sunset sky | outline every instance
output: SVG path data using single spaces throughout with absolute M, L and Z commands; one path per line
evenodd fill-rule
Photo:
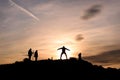
M 25 58 L 27 58 L 27 52 L 31 47 L 33 51 L 38 50 L 39 56 L 39 60 L 42 59 L 47 59 L 53 57 L 53 59 L 59 59 L 60 55 L 60 51 L 56 50 L 64 45 L 69 49 L 72 51 L 68 51 L 68 57 L 77 57 L 78 53 L 82 52 L 82 57 L 91 62 L 102 65 L 106 67 L 120 67 L 120 13 L 120 0 L 0 0 L 0 64 L 13 63 L 16 61 L 21 61 Z

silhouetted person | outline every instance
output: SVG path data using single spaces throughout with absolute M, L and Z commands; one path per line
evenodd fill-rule
M 62 59 L 62 55 L 65 54 L 67 60 L 67 55 L 65 51 L 66 50 L 70 51 L 70 50 L 66 48 L 63 46 L 63 47 L 56 49 L 58 50 L 62 49 L 61 56 L 60 54 L 60 59 Z
M 36 62 L 38 58 L 38 50 L 36 50 L 34 54 L 35 60 Z
M 32 52 L 32 50 L 31 47 L 28 51 L 28 56 L 29 60 L 31 60 Z
M 81 53 L 78 54 L 78 59 L 81 60 Z

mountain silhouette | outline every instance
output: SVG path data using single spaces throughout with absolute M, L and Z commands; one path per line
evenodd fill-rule
M 4 79 L 15 80 L 19 79 L 21 80 L 25 79 L 30 80 L 28 79 L 39 80 L 51 79 L 54 80 L 61 79 L 61 80 L 65 79 L 70 80 L 68 79 L 79 80 L 120 80 L 120 69 L 112 68 L 105 68 L 99 65 L 94 65 L 91 63 L 82 59 L 79 59 L 72 57 L 71 58 L 63 60 L 58 59 L 58 60 L 47 59 L 45 60 L 31 61 L 28 59 L 27 58 L 22 61 L 13 63 L 12 64 L 8 64 L 0 65 L 0 78 Z

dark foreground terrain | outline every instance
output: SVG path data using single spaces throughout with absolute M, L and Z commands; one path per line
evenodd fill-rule
M 16 62 L 12 64 L 10 64 L 0 65 L 0 80 L 30 80 L 46 80 L 44 79 L 51 80 L 82 80 L 120 80 L 120 69 L 110 68 L 104 68 L 101 66 L 94 65 L 89 62 L 84 60 L 80 60 L 73 58 L 66 60 L 44 60 L 34 61 L 30 61 L 26 59 L 20 62 Z

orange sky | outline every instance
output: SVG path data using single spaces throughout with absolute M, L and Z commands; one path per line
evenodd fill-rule
M 96 56 L 105 52 L 109 52 L 115 50 L 119 51 L 120 49 L 120 36 L 119 38 L 120 31 L 119 33 L 120 27 L 119 18 L 120 8 L 119 10 L 120 1 L 118 0 L 65 0 L 2 0 L 4 1 L 0 1 L 0 37 L 0 64 L 12 63 L 16 61 L 20 61 L 27 57 L 27 52 L 30 47 L 34 50 L 32 51 L 38 50 L 39 54 L 39 60 L 42 59 L 47 59 L 53 57 L 53 59 L 59 59 L 60 52 L 57 51 L 58 48 L 63 46 L 63 45 L 72 50 L 68 52 L 68 56 L 71 57 L 77 57 L 78 53 L 81 52 L 83 57 L 87 57 Z M 116 60 L 113 65 L 116 65 L 120 67 L 118 62 L 120 61 L 120 60 Z M 112 54 L 113 55 L 109 54 L 113 57 L 112 59 L 116 58 L 116 55 Z M 112 58 L 108 57 L 107 57 L 109 61 Z M 94 60 L 95 63 L 98 63 L 97 60 Z M 100 62 L 101 65 L 104 62 Z M 112 65 L 105 65 L 108 66 L 112 66 Z M 107 64 L 107 60 L 106 63 Z

